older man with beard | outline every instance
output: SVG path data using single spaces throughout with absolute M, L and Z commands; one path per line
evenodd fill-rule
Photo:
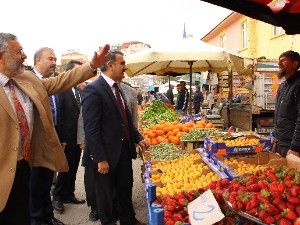
M 91 62 L 52 78 L 38 79 L 33 73 L 24 71 L 24 62 L 27 57 L 23 51 L 23 49 L 16 36 L 8 33 L 0 33 L 0 140 L 0 224 L 11 225 L 30 225 L 29 208 L 29 188 L 30 166 L 37 167 L 44 167 L 54 171 L 67 171 L 69 167 L 60 142 L 55 131 L 49 100 L 49 96 L 68 89 L 94 76 L 97 68 L 103 64 L 106 60 L 106 55 L 109 49 L 109 44 L 93 55 Z
M 300 57 L 299 53 L 292 51 L 286 51 L 280 55 L 279 60 L 279 72 L 278 77 L 286 79 L 282 82 L 278 90 L 274 117 L 275 123 L 275 127 L 273 135 L 275 139 L 273 146 L 273 150 L 278 153 L 284 157 L 288 154 L 293 154 L 299 156 L 300 148 L 300 71 L 298 70 L 300 66 Z

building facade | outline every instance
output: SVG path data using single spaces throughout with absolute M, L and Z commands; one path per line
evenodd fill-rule
M 245 16 L 239 13 L 233 12 L 202 38 L 201 40 L 206 42 L 226 49 L 232 52 L 248 58 L 256 58 L 277 59 L 281 53 L 288 50 L 292 50 L 300 52 L 300 35 L 286 35 L 283 29 Z

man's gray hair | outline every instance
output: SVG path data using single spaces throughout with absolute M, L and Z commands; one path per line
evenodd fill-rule
M 47 47 L 43 47 L 41 48 L 35 52 L 34 57 L 34 64 L 35 66 L 37 61 L 40 57 L 41 58 L 43 52 L 48 50 L 53 52 L 55 51 L 51 48 Z
M 0 53 L 2 53 L 6 51 L 7 51 L 8 45 L 8 43 L 7 42 L 11 40 L 15 40 L 18 38 L 14 35 L 9 33 L 0 33 Z
M 113 51 L 109 51 L 107 55 L 107 59 L 106 63 L 103 64 L 100 68 L 101 72 L 105 72 L 106 71 L 108 67 L 107 66 L 108 63 L 114 63 L 116 60 L 116 55 L 118 54 L 123 56 L 124 55 L 121 51 L 115 50 L 111 50 Z

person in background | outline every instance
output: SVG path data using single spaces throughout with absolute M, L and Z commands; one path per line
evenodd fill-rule
M 166 96 L 169 100 L 170 104 L 174 105 L 174 96 L 173 91 L 174 87 L 175 86 L 171 85 L 170 86 L 166 93 Z
M 99 217 L 102 225 L 111 225 L 116 224 L 117 220 L 120 219 L 120 225 L 136 225 L 143 224 L 136 219 L 132 201 L 133 174 L 132 167 L 132 159 L 137 157 L 135 144 L 145 147 L 148 145 L 133 124 L 132 119 L 122 92 L 119 87 L 120 80 L 124 77 L 124 73 L 126 69 L 126 64 L 122 52 L 116 51 L 111 51 L 108 55 L 108 59 L 105 65 L 101 66 L 101 76 L 86 87 L 83 93 L 83 99 L 82 103 L 83 109 L 83 115 L 86 145 L 85 146 L 85 154 L 89 157 L 88 166 L 94 169 L 94 177 L 96 197 Z
M 54 216 L 50 193 L 52 183 L 54 175 L 54 171 L 44 167 L 32 167 L 30 181 L 30 209 L 31 225 L 38 225 L 42 223 L 50 223 L 59 225 L 64 224 L 59 220 L 54 217 Z M 48 78 L 54 75 L 56 67 L 56 57 L 52 48 L 45 47 L 38 50 L 34 55 L 34 67 L 33 72 L 39 79 L 43 79 Z M 49 99 L 54 125 L 57 133 L 58 131 L 58 125 L 60 117 L 59 113 L 58 104 L 58 95 L 53 95 L 49 97 Z
M 0 175 L 1 179 L 0 186 L 0 224 L 7 225 L 30 225 L 29 204 L 29 195 L 30 167 L 40 167 L 47 168 L 53 171 L 68 171 L 68 164 L 61 144 L 56 133 L 50 105 L 49 96 L 68 89 L 94 76 L 95 76 L 95 69 L 101 66 L 106 60 L 106 56 L 109 49 L 109 45 L 107 45 L 99 51 L 95 53 L 90 63 L 85 64 L 68 72 L 59 74 L 58 76 L 41 79 L 29 71 L 24 71 L 24 62 L 27 57 L 20 43 L 15 35 L 8 33 L 0 33 L 0 99 L 0 128 Z M 52 218 L 48 221 L 40 221 L 40 224 L 57 224 Z
M 76 176 L 81 156 L 81 151 L 80 147 L 77 143 L 77 133 L 79 114 L 81 110 L 81 105 L 80 90 L 76 87 L 74 87 L 59 94 L 58 95 L 58 107 L 60 114 L 60 120 L 58 124 L 58 134 L 61 142 L 65 143 L 65 152 L 67 159 L 69 167 L 69 172 L 62 172 L 58 173 L 57 180 L 53 193 L 53 206 L 55 210 L 59 213 L 63 213 L 65 209 L 63 203 L 80 204 L 85 203 L 85 200 L 82 200 L 75 197 L 75 186 Z M 66 64 L 65 70 L 68 71 L 83 64 L 80 61 L 72 60 Z
M 193 100 L 194 106 L 195 114 L 198 114 L 200 112 L 200 108 L 203 101 L 204 100 L 202 92 L 200 90 L 200 86 L 196 86 L 196 90 L 195 91 Z
M 299 156 L 300 148 L 300 73 L 299 69 L 300 65 L 300 56 L 298 52 L 292 51 L 286 51 L 279 56 L 279 71 L 278 75 L 279 79 L 284 78 L 284 81 L 280 85 L 277 94 L 274 117 L 274 121 L 275 125 L 273 135 L 274 139 L 273 144 L 273 150 L 279 154 L 284 157 L 288 154 L 293 154 Z
M 176 111 L 181 114 L 184 115 L 186 115 L 187 108 L 188 106 L 188 102 L 189 94 L 187 89 L 186 88 L 186 83 L 183 81 L 181 81 L 179 85 L 177 85 L 178 94 L 177 96 L 176 107 Z
M 143 96 L 141 91 L 138 91 L 137 97 L 138 105 L 142 105 L 143 101 Z

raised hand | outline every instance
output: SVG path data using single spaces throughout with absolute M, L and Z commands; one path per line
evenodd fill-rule
M 107 53 L 108 53 L 110 49 L 110 45 L 109 44 L 105 44 L 104 47 L 103 47 L 97 52 L 95 52 L 93 57 L 90 63 L 90 64 L 93 69 L 97 69 L 98 68 L 103 64 L 106 62 L 107 58 Z

